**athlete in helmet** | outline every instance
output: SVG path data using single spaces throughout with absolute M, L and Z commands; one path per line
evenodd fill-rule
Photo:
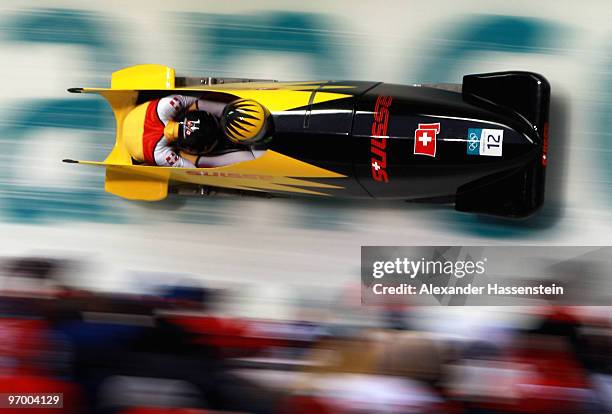
M 251 150 L 250 145 L 264 137 L 269 132 L 266 119 L 269 114 L 258 102 L 247 100 L 230 100 L 230 96 L 223 101 L 215 101 L 180 95 L 173 95 L 146 102 L 137 106 L 126 116 L 123 127 L 125 144 L 133 159 L 138 162 L 156 166 L 168 166 L 189 168 L 202 167 L 216 167 L 257 158 L 263 152 Z M 212 151 L 223 140 L 224 132 L 228 140 L 239 145 L 233 151 L 218 155 L 212 155 Z
M 267 121 L 269 114 L 268 110 L 256 101 L 248 99 L 238 99 L 225 106 L 221 119 L 221 125 L 225 136 L 233 143 L 243 145 L 251 145 L 256 143 L 267 137 L 269 133 L 269 124 Z

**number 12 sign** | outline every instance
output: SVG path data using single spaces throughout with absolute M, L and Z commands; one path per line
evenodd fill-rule
M 498 156 L 502 156 L 503 148 L 503 130 L 495 129 L 479 129 L 471 128 L 468 130 L 467 151 L 467 155 Z

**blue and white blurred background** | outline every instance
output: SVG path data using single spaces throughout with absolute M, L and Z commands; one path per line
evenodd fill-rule
M 360 245 L 451 244 L 609 244 L 611 238 L 612 120 L 612 83 L 611 8 L 606 1 L 570 2 L 544 1 L 482 2 L 484 1 L 314 1 L 150 2 L 4 1 L 0 7 L 0 80 L 0 214 L 3 255 L 39 252 L 61 255 L 63 251 L 94 260 L 103 275 L 79 282 L 109 288 L 132 288 L 133 279 L 123 274 L 130 269 L 194 274 L 205 279 L 285 282 L 331 286 L 340 286 L 356 278 Z M 270 199 L 172 199 L 154 206 L 128 202 L 103 193 L 103 175 L 100 170 L 61 164 L 61 158 L 102 160 L 113 144 L 114 119 L 102 98 L 68 95 L 65 88 L 77 86 L 105 86 L 113 70 L 137 63 L 159 63 L 175 67 L 179 73 L 272 78 L 283 80 L 304 79 L 367 79 L 402 83 L 425 82 L 459 82 L 464 73 L 516 69 L 540 72 L 549 78 L 553 89 L 553 111 L 547 205 L 537 216 L 521 223 L 484 219 L 443 208 L 417 207 L 404 203 L 375 203 Z

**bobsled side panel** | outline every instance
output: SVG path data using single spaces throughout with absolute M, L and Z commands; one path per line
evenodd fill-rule
M 340 99 L 321 101 L 317 97 L 326 93 L 321 90 L 314 90 L 308 105 L 279 113 L 272 113 L 275 133 L 268 145 L 270 149 L 313 165 L 342 174 L 345 178 L 324 181 L 331 184 L 337 183 L 343 188 L 332 192 L 339 197 L 353 197 L 362 198 L 370 196 L 356 180 L 353 165 L 352 148 L 355 144 L 351 133 L 356 104 L 364 93 L 379 83 L 372 82 L 355 82 L 339 81 L 327 83 L 325 90 L 353 94 L 345 98 Z
M 346 180 L 343 174 L 308 163 L 301 160 L 284 155 L 268 149 L 260 158 L 222 167 L 189 169 L 179 168 L 164 168 L 171 173 L 170 179 L 175 182 L 217 187 L 256 191 L 275 192 L 329 196 L 343 190 Z

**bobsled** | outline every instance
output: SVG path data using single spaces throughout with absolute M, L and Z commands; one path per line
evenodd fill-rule
M 283 82 L 268 80 L 177 76 L 174 69 L 159 65 L 137 65 L 112 73 L 110 88 L 70 88 L 71 93 L 98 93 L 108 101 L 116 118 L 116 139 L 114 147 L 104 161 L 63 161 L 98 166 L 105 168 L 105 190 L 126 199 L 152 201 L 164 199 L 171 192 L 210 194 L 209 190 L 326 197 L 395 199 L 451 204 L 460 211 L 511 217 L 526 217 L 543 205 L 547 162 L 550 85 L 544 77 L 536 73 L 516 71 L 465 75 L 462 84 L 402 85 L 362 81 L 323 81 Z M 255 100 L 267 109 L 269 137 L 256 145 L 261 157 L 220 167 L 204 168 L 163 167 L 138 163 L 133 160 L 124 142 L 126 117 L 138 104 L 173 94 Z

